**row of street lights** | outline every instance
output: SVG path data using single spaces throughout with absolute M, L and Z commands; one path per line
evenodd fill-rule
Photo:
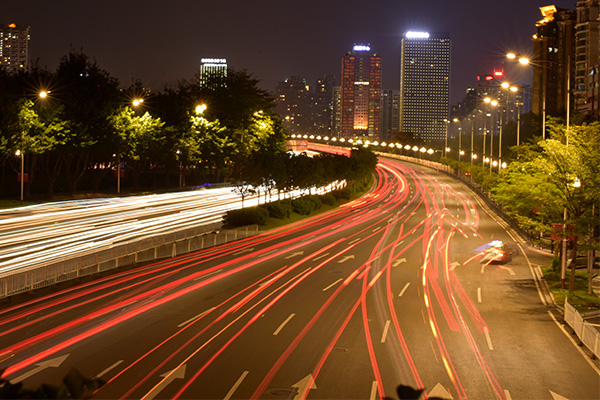
M 431 148 L 427 149 L 424 145 L 420 147 L 415 145 L 412 146 L 407 144 L 403 145 L 399 143 L 390 143 L 374 141 L 372 142 L 368 140 L 363 141 L 362 139 L 349 139 L 333 137 L 314 135 L 303 134 L 292 134 L 291 139 L 303 139 L 330 142 L 343 144 L 356 145 L 366 147 L 373 146 L 393 149 L 395 148 L 401 150 L 412 151 L 416 153 L 433 155 L 435 152 L 441 150 L 435 150 Z M 507 164 L 496 161 L 484 157 L 483 162 L 484 164 L 490 163 L 495 167 L 499 166 L 502 168 L 507 168 Z M 472 162 L 478 158 L 478 155 L 472 152 L 471 157 Z M 444 152 L 447 153 L 451 152 L 451 147 L 445 147 Z M 459 157 L 460 157 L 466 154 L 463 150 L 459 150 Z

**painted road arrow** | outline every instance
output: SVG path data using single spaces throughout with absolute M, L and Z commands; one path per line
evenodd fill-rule
M 290 387 L 297 389 L 297 393 L 294 397 L 294 399 L 305 399 L 310 389 L 317 389 L 312 374 L 310 374 L 295 384 Z
M 454 398 L 452 396 L 445 387 L 439 383 L 431 390 L 431 391 L 427 393 L 428 397 L 432 398 L 435 397 L 437 398 L 450 400 Z
M 11 384 L 15 384 L 24 380 L 48 368 L 55 368 L 60 366 L 69 355 L 70 354 L 66 354 L 66 355 L 58 357 L 48 360 L 37 363 L 35 368 L 30 371 L 15 378 L 10 381 Z
M 393 262 L 392 267 L 397 267 L 401 264 L 408 261 L 407 260 L 406 258 L 402 258 L 400 259 L 399 259 Z
M 456 267 L 462 265 L 458 262 L 454 262 L 450 264 L 450 271 L 453 271 Z
M 178 367 L 168 372 L 159 376 L 163 379 L 149 392 L 141 399 L 148 400 L 153 399 L 165 388 L 175 379 L 185 379 L 186 364 L 183 364 Z

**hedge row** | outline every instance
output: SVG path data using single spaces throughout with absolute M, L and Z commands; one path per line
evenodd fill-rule
M 248 225 L 265 225 L 269 218 L 285 219 L 290 217 L 293 212 L 302 215 L 308 215 L 313 211 L 320 209 L 323 205 L 334 206 L 341 202 L 349 200 L 352 195 L 352 190 L 345 188 L 322 195 L 309 195 L 294 199 L 290 201 L 288 200 L 273 202 L 254 207 L 232 210 L 228 211 L 223 220 L 224 226 L 231 228 Z

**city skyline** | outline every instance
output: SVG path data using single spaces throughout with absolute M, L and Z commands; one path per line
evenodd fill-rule
M 114 76 L 125 86 L 135 79 L 141 79 L 144 84 L 159 90 L 166 85 L 174 86 L 180 79 L 190 79 L 197 73 L 202 57 L 226 58 L 232 68 L 247 71 L 261 81 L 261 86 L 273 92 L 278 82 L 292 75 L 304 76 L 311 84 L 322 75 L 340 75 L 340 56 L 355 43 L 370 43 L 382 58 L 382 89 L 395 89 L 399 87 L 400 44 L 403 33 L 409 30 L 421 30 L 433 32 L 449 32 L 452 40 L 451 104 L 461 100 L 467 88 L 474 85 L 476 76 L 504 66 L 503 54 L 509 50 L 532 53 L 531 37 L 535 30 L 535 22 L 541 19 L 539 7 L 551 4 L 564 8 L 575 8 L 575 1 L 535 2 L 526 5 L 514 1 L 504 2 L 501 8 L 490 2 L 461 2 L 460 8 L 443 1 L 431 1 L 426 9 L 417 5 L 386 1 L 360 12 L 360 23 L 347 23 L 357 19 L 357 3 L 322 4 L 311 0 L 293 6 L 294 12 L 280 2 L 263 1 L 258 4 L 235 2 L 227 4 L 201 4 L 177 0 L 165 9 L 163 3 L 154 1 L 118 3 L 110 0 L 99 5 L 68 0 L 59 5 L 42 1 L 22 2 L 10 1 L 3 5 L 3 22 L 31 25 L 31 60 L 51 69 L 72 49 L 81 50 Z

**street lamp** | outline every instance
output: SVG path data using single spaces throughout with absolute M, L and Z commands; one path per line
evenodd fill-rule
M 176 150 L 176 152 L 179 162 L 179 188 L 182 188 L 183 179 L 182 178 L 182 167 L 181 152 L 180 150 Z
M 497 107 L 498 106 L 498 102 L 497 100 L 486 97 L 483 101 L 493 107 Z M 491 129 L 490 136 L 490 160 L 493 160 L 493 141 L 494 143 L 493 136 L 493 129 Z M 492 171 L 493 164 L 491 161 L 490 164 L 490 174 Z M 484 149 L 485 147 L 485 135 L 484 137 Z M 491 116 L 491 113 L 487 115 Z
M 203 114 L 203 113 L 207 108 L 206 104 L 199 104 L 201 105 L 197 105 L 195 109 L 196 114 Z
M 542 137 L 544 141 L 546 138 L 546 84 L 545 80 L 546 80 L 547 73 L 543 73 L 544 81 L 541 85 L 542 87 Z M 514 53 L 509 53 L 505 56 L 509 59 L 513 60 L 518 59 L 518 62 L 522 65 L 529 65 L 531 60 L 527 57 L 522 56 L 518 56 Z M 570 72 L 568 72 L 568 82 L 570 81 Z M 569 86 L 566 94 L 569 95 L 570 88 Z M 570 109 L 569 104 L 566 108 Z M 570 101 L 568 97 L 566 101 Z M 570 63 L 570 56 L 569 58 L 569 65 Z M 568 83 L 568 86 L 571 85 Z
M 462 122 L 458 118 L 454 118 L 453 121 L 459 123 L 459 161 L 461 161 L 461 155 L 465 154 L 464 153 L 462 150 L 461 137 L 462 139 Z

